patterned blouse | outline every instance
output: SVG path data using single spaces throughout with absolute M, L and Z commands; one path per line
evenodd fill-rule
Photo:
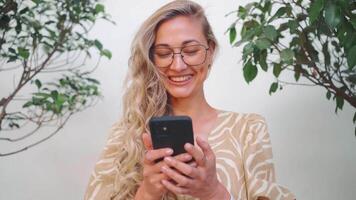
M 280 200 L 291 200 L 295 199 L 294 195 L 287 189 L 277 184 L 275 178 L 275 173 L 272 158 L 272 149 L 266 123 L 263 117 L 257 114 L 243 114 L 225 111 L 219 111 L 218 118 L 218 123 L 208 136 L 208 141 L 212 148 L 216 156 L 216 165 L 218 178 L 231 194 L 232 199 L 237 200 L 255 200 L 259 199 Z M 99 160 L 91 177 L 89 183 L 85 197 L 86 200 L 109 200 L 112 192 L 115 178 L 115 174 L 112 174 L 112 179 L 110 180 L 99 178 L 102 174 L 108 177 L 106 172 L 111 173 L 114 171 L 105 167 L 109 162 L 114 160 L 114 158 L 109 158 L 108 154 L 114 155 L 116 153 L 104 150 L 103 160 Z M 180 195 L 177 200 L 197 200 L 189 196 L 184 196 Z M 116 142 L 109 139 L 107 147 Z

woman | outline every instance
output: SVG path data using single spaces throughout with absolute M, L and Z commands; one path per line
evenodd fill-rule
M 218 44 L 201 6 L 193 2 L 184 0 L 178 0 L 163 6 L 144 22 L 133 41 L 129 65 L 130 69 L 127 79 L 127 86 L 124 98 L 124 111 L 121 120 L 114 127 L 101 158 L 97 164 L 90 180 L 85 199 L 114 199 L 120 200 L 133 199 L 137 200 L 184 199 L 218 200 L 231 199 L 294 199 L 293 195 L 286 189 L 275 183 L 270 141 L 265 122 L 261 116 L 254 114 L 241 114 L 219 110 L 209 105 L 205 98 L 203 86 L 212 65 Z M 192 118 L 194 134 L 196 145 L 186 144 L 185 148 L 187 153 L 172 157 L 172 149 L 159 149 L 153 150 L 148 130 L 148 122 L 151 117 L 164 115 L 187 115 Z M 154 161 L 163 157 L 163 161 Z M 188 162 L 194 158 L 194 163 Z

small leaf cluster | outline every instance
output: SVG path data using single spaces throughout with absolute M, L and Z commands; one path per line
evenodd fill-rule
M 90 98 L 101 96 L 98 89 L 99 82 L 95 79 L 78 74 L 76 74 L 69 76 L 67 75 L 60 79 L 59 79 L 58 83 L 50 82 L 43 86 L 40 80 L 36 79 L 34 82 L 38 88 L 38 92 L 34 93 L 33 94 L 32 98 L 23 105 L 23 108 L 37 108 L 42 110 L 56 115 L 60 115 L 68 111 L 80 110 L 80 107 L 87 106 L 89 97 Z
M 40 79 L 33 80 L 32 83 L 37 87 L 37 91 L 32 94 L 32 97 L 23 104 L 22 108 L 29 111 L 25 112 L 23 111 L 16 113 L 7 115 L 6 118 L 8 128 L 12 129 L 16 128 L 20 128 L 23 123 L 28 119 L 37 123 L 45 124 L 61 117 L 69 113 L 74 113 L 85 109 L 95 103 L 97 99 L 101 97 L 99 89 L 99 81 L 85 74 L 77 72 L 73 72 L 62 77 L 56 81 L 42 83 Z
M 236 11 L 229 14 L 236 14 L 235 21 L 228 29 L 230 43 L 235 47 L 243 45 L 243 72 L 244 78 L 248 84 L 257 77 L 258 71 L 262 70 L 266 72 L 271 68 L 276 81 L 271 84 L 269 91 L 270 95 L 291 82 L 281 81 L 281 73 L 290 72 L 294 73 L 295 82 L 302 82 L 301 77 L 308 81 L 309 85 L 316 85 L 325 88 L 327 92 L 326 98 L 335 100 L 335 112 L 343 107 L 345 100 L 356 108 L 356 1 L 342 0 L 261 0 L 240 7 Z M 241 30 L 236 28 L 241 24 Z M 308 85 L 303 82 L 299 85 Z
M 0 57 L 9 63 L 17 61 L 23 62 L 29 59 L 37 53 L 50 54 L 54 52 L 61 52 L 59 53 L 78 51 L 84 51 L 90 56 L 90 48 L 94 47 L 99 51 L 101 55 L 106 57 L 111 58 L 111 52 L 101 46 L 100 49 L 97 44 L 98 40 L 89 38 L 88 33 L 94 24 L 99 19 L 104 19 L 109 20 L 108 16 L 105 12 L 105 7 L 96 0 L 72 0 L 74 1 L 60 0 L 56 1 L 50 0 L 9 0 L 0 2 Z

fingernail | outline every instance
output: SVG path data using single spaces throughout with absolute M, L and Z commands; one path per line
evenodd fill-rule
M 161 171 L 164 172 L 168 171 L 167 170 L 167 169 L 164 165 L 162 168 L 161 166 Z
M 165 157 L 164 160 L 170 162 L 173 160 L 169 157 Z
M 186 143 L 185 146 L 187 148 L 192 148 L 194 146 L 192 144 L 188 143 Z
M 168 154 L 172 154 L 173 152 L 173 150 L 171 149 L 167 149 L 166 152 Z
M 184 159 L 188 160 L 192 159 L 192 156 L 188 154 L 186 154 L 184 158 Z

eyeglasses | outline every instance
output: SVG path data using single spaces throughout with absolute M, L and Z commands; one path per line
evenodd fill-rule
M 153 61 L 156 66 L 160 68 L 165 68 L 169 67 L 173 63 L 174 57 L 176 54 L 180 54 L 183 61 L 186 65 L 191 66 L 197 66 L 202 64 L 205 62 L 207 55 L 207 51 L 210 49 L 203 45 L 197 44 L 198 45 L 193 45 L 185 46 L 180 49 L 180 52 L 175 53 L 172 48 L 164 47 L 153 47 L 152 49 Z

